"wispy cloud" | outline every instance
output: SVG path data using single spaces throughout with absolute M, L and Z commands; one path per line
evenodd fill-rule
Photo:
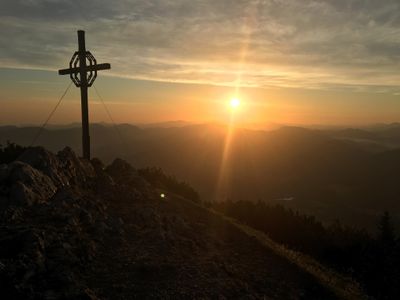
M 396 0 L 376 1 L 346 0 L 246 0 L 160 0 L 114 1 L 102 0 L 94 1 L 66 0 L 2 0 L 0 7 L 0 62 L 2 66 L 53 69 L 64 67 L 76 46 L 75 30 L 81 28 L 86 30 L 88 47 L 100 60 L 112 63 L 113 75 L 152 80 L 236 85 L 240 73 L 240 84 L 247 86 L 283 86 L 310 88 L 336 88 L 379 91 L 395 91 L 400 80 L 398 73 L 400 65 L 400 3 Z

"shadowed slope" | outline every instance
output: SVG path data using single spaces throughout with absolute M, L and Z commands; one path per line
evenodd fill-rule
M 133 197 L 134 193 L 129 192 L 130 187 L 125 185 L 124 197 L 113 203 L 109 208 L 113 215 L 124 219 L 124 239 L 109 242 L 96 261 L 95 273 L 88 278 L 89 284 L 95 292 L 105 298 L 116 299 L 170 298 L 175 299 L 191 298 L 200 299 L 311 299 L 362 298 L 362 294 L 352 282 L 333 275 L 319 265 L 319 274 L 309 271 L 316 265 L 310 265 L 311 259 L 300 264 L 282 251 L 276 251 L 280 246 L 267 238 L 253 237 L 255 231 L 173 194 L 167 194 L 167 198 L 159 198 L 157 192 L 152 191 L 144 198 Z M 337 282 L 345 286 L 334 286 Z M 265 243 L 266 238 L 270 243 Z M 297 253 L 291 252 L 292 256 Z
M 337 291 L 352 290 L 338 285 L 343 281 L 326 281 L 327 270 L 320 268 L 321 274 L 313 273 L 314 261 L 308 260 L 298 263 L 282 251 L 277 251 L 279 246 L 265 238 L 261 238 L 241 225 L 171 193 L 166 190 L 161 191 L 149 183 L 130 165 L 118 158 L 106 169 L 99 160 L 88 161 L 80 159 L 68 148 L 55 155 L 41 148 L 27 148 L 19 161 L 1 165 L 0 188 L 0 287 L 8 298 L 19 299 L 103 299 L 321 299 L 351 298 Z M 161 192 L 166 194 L 165 198 L 160 197 Z

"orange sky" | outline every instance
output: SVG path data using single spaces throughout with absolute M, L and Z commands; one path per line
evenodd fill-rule
M 393 122 L 398 120 L 399 103 L 398 96 L 387 93 L 284 88 L 240 88 L 195 84 L 171 83 L 134 80 L 100 75 L 95 84 L 117 123 L 145 123 L 181 120 L 192 122 L 228 122 L 230 115 L 229 101 L 237 93 L 242 105 L 235 112 L 237 122 L 246 127 L 264 128 L 271 123 L 305 125 L 360 125 L 381 122 Z M 38 124 L 43 122 L 68 84 L 70 78 L 58 76 L 56 72 L 42 71 L 1 69 L 0 73 L 1 103 L 0 119 L 2 124 Z M 68 123 L 80 121 L 80 97 L 79 90 L 73 85 L 50 123 Z M 111 122 L 92 87 L 89 91 L 90 109 L 90 118 L 92 122 Z
M 86 30 L 86 48 L 93 53 L 99 63 L 111 63 L 111 70 L 100 72 L 95 84 L 106 102 L 116 122 L 143 123 L 182 120 L 193 122 L 228 122 L 230 114 L 228 103 L 230 98 L 238 94 L 242 104 L 236 113 L 238 122 L 244 126 L 262 128 L 271 123 L 303 125 L 358 125 L 381 122 L 399 122 L 400 64 L 397 53 L 400 46 L 400 4 L 399 0 L 375 1 L 288 0 L 284 1 L 201 0 L 191 1 L 124 0 L 106 1 L 24 1 L 2 0 L 0 6 L 0 124 L 38 124 L 43 122 L 69 83 L 69 77 L 58 76 L 57 70 L 66 67 L 77 46 L 77 29 Z M 80 121 L 79 92 L 73 86 L 51 122 L 67 123 Z M 90 91 L 90 113 L 92 122 L 110 121 L 94 93 Z

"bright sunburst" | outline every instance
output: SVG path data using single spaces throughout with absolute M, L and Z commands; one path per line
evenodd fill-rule
M 237 108 L 240 104 L 240 100 L 237 98 L 232 98 L 230 101 L 230 107 L 233 108 Z

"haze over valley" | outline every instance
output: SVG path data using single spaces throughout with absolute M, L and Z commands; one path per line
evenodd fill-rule
M 229 134 L 227 126 L 212 124 L 190 125 L 186 124 L 172 125 L 169 123 L 147 126 L 95 124 L 91 126 L 91 136 L 93 155 L 109 163 L 117 156 L 125 159 L 137 168 L 152 166 L 162 168 L 165 172 L 190 183 L 199 193 L 202 201 L 207 202 L 227 200 L 264 201 L 268 203 L 281 204 L 314 215 L 329 223 L 338 219 L 350 225 L 375 229 L 377 215 L 389 209 L 397 221 L 400 211 L 400 206 L 397 195 L 397 183 L 400 176 L 396 170 L 400 163 L 398 146 L 400 142 L 400 124 L 377 125 L 361 129 L 352 128 L 320 130 L 295 127 L 282 127 L 278 129 L 267 131 L 236 128 Z M 43 131 L 37 143 L 53 151 L 58 151 L 68 145 L 79 153 L 81 139 L 80 128 L 72 125 L 47 129 Z M 39 128 L 32 127 L 9 127 L 0 127 L 1 143 L 5 144 L 7 140 L 27 146 Z

